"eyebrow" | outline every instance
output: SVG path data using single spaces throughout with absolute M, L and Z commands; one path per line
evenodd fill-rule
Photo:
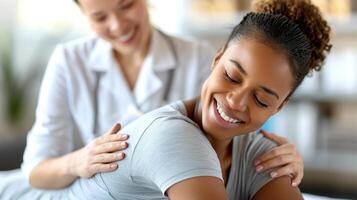
M 247 73 L 244 69 L 240 64 L 240 63 L 232 59 L 230 59 L 230 62 L 232 62 L 242 74 L 247 75 Z M 264 86 L 261 86 L 260 84 L 260 88 L 262 88 L 265 92 L 270 93 L 268 94 L 275 96 L 279 101 L 279 95 L 277 93 L 270 89 Z
M 263 90 L 270 94 L 274 96 L 279 100 L 279 97 L 277 93 L 270 89 L 263 86 L 260 86 Z
M 99 12 L 92 13 L 91 16 L 94 17 L 98 17 L 104 14 L 103 13 L 102 11 L 97 11 Z
M 240 64 L 241 63 L 239 63 L 236 61 L 232 59 L 229 60 L 237 67 L 239 71 L 245 75 L 247 75 L 247 73 Z

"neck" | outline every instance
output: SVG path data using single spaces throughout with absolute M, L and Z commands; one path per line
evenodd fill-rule
M 142 65 L 148 52 L 148 47 L 145 49 L 126 54 L 122 54 L 117 51 L 114 51 L 115 57 L 118 63 L 120 64 L 121 68 L 127 69 L 128 68 L 138 67 Z
M 137 66 L 141 66 L 145 59 L 148 53 L 151 41 L 151 31 L 150 33 L 139 46 L 138 49 L 136 49 L 131 52 L 127 53 L 122 53 L 117 50 L 114 49 L 114 54 L 117 61 L 123 69 L 124 68 L 133 67 Z
M 202 122 L 202 109 L 200 101 L 198 96 L 198 98 L 186 102 L 186 107 L 188 111 L 188 117 L 198 124 L 200 128 L 203 132 L 211 144 L 215 151 L 218 157 L 221 162 L 225 160 L 231 156 L 232 143 L 232 139 L 229 139 L 223 140 L 215 138 L 206 133 L 203 127 Z
M 133 90 L 135 86 L 141 67 L 148 53 L 149 48 L 150 44 L 150 33 L 148 37 L 143 44 L 139 46 L 138 50 L 133 51 L 132 53 L 122 54 L 114 49 L 114 54 L 117 62 L 127 82 L 130 89 L 131 90 Z

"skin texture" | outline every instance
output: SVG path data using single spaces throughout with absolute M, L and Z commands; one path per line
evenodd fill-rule
M 189 115 L 196 123 L 198 123 L 215 150 L 221 163 L 222 170 L 225 181 L 229 175 L 229 170 L 231 162 L 230 153 L 232 150 L 231 143 L 234 136 L 245 134 L 258 129 L 268 118 L 276 113 L 287 103 L 286 99 L 292 87 L 293 80 L 287 57 L 281 52 L 265 44 L 251 38 L 242 38 L 238 41 L 234 41 L 225 51 L 221 51 L 217 54 L 212 67 L 212 73 L 206 81 L 202 89 L 200 100 L 200 105 L 191 105 L 195 102 L 186 102 L 186 107 L 189 113 L 193 113 L 193 108 L 199 106 L 198 113 Z M 220 182 L 218 178 L 197 177 L 183 181 L 172 186 L 168 191 L 169 199 L 182 199 L 181 193 L 187 195 L 188 199 L 194 200 L 205 199 L 227 199 L 226 194 L 222 194 L 225 183 Z M 254 199 L 267 199 L 267 197 L 274 199 L 302 199 L 301 195 L 298 189 L 291 186 L 291 179 L 287 176 L 274 179 L 268 183 L 256 193 Z M 243 124 L 237 124 L 224 122 L 220 115 L 214 114 L 217 107 L 217 101 L 224 111 L 229 117 L 245 121 Z M 211 196 L 211 188 L 216 188 L 218 196 Z M 201 188 L 209 188 L 197 194 L 193 191 L 197 191 Z

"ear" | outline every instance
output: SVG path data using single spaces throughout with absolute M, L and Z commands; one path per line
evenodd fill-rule
M 217 64 L 225 51 L 225 50 L 227 48 L 223 47 L 219 49 L 219 52 L 218 50 L 213 60 L 211 67 L 211 69 L 215 69 L 214 68 Z

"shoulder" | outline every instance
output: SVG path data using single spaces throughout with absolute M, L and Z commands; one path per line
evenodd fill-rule
M 246 159 L 253 160 L 258 156 L 273 148 L 277 146 L 276 143 L 275 143 L 267 138 L 264 137 L 264 135 L 257 133 L 253 132 L 248 134 L 236 137 L 235 139 L 238 144 L 239 147 L 243 150 L 246 155 Z
M 141 117 L 136 121 L 131 124 L 130 123 L 128 129 L 131 125 L 133 130 L 138 128 L 137 124 L 140 124 L 142 131 L 141 137 L 139 142 L 143 143 L 146 145 L 155 146 L 159 145 L 170 146 L 173 140 L 179 140 L 183 141 L 189 138 L 196 138 L 203 141 L 206 141 L 206 139 L 200 130 L 196 123 L 183 114 L 172 104 L 160 108 L 150 112 Z
M 205 175 L 210 176 L 221 177 L 220 167 L 218 159 L 214 150 L 207 139 L 196 124 L 178 111 L 174 109 L 169 105 L 150 113 L 146 114 L 148 117 L 152 118 L 143 131 L 133 153 L 131 167 L 135 176 L 145 177 L 155 183 L 164 191 L 173 184 L 185 179 L 192 177 Z
M 253 132 L 245 135 L 234 137 L 234 150 L 238 153 L 237 158 L 238 168 L 241 169 L 242 173 L 238 174 L 236 178 L 236 181 L 245 186 L 241 188 L 240 196 L 246 199 L 250 199 L 265 185 L 272 180 L 270 174 L 271 170 L 264 171 L 259 173 L 255 170 L 254 161 L 257 157 L 263 154 L 276 146 L 277 146 L 274 142 L 266 138 L 261 134 Z
M 56 46 L 55 53 L 62 54 L 62 55 L 70 58 L 79 57 L 88 57 L 91 53 L 101 41 L 99 38 L 93 35 L 87 35 L 89 36 L 84 36 L 80 38 L 65 42 L 60 44 Z

